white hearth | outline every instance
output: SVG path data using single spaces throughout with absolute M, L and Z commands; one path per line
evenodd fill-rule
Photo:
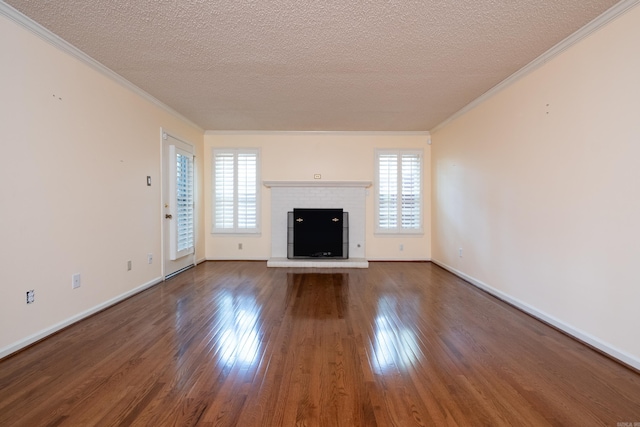
M 370 181 L 263 181 L 264 186 L 271 188 L 271 257 L 267 265 L 271 267 L 312 267 L 345 268 L 365 268 L 369 266 L 365 258 L 365 250 L 366 188 L 372 185 Z M 340 209 L 349 213 L 349 259 L 340 260 L 330 259 L 311 260 L 307 259 L 287 259 L 287 213 L 295 208 Z

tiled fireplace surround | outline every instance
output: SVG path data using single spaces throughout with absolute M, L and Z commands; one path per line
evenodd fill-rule
M 334 267 L 365 268 L 369 266 L 365 258 L 365 210 L 366 188 L 372 184 L 368 181 L 263 181 L 264 186 L 271 188 L 271 234 L 272 238 L 271 257 L 267 266 L 274 267 Z M 349 259 L 299 259 L 291 260 L 287 259 L 287 213 L 295 208 L 326 208 L 341 209 L 349 213 Z

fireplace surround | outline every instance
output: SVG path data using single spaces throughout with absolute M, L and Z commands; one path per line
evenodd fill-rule
M 369 266 L 365 258 L 365 228 L 367 187 L 371 186 L 371 181 L 264 181 L 263 185 L 271 189 L 271 256 L 268 262 L 269 267 L 336 267 L 365 268 Z M 288 226 L 287 219 L 288 212 L 296 208 L 307 209 L 342 209 L 349 214 L 349 226 L 348 259 L 327 258 L 305 259 L 287 259 L 288 244 L 287 237 Z

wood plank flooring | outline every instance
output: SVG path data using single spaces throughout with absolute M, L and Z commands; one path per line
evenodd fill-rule
M 336 270 L 267 268 L 265 262 L 209 262 L 200 265 L 73 326 L 16 355 L 0 361 L 0 426 L 194 426 L 555 426 L 640 425 L 640 375 L 484 293 L 431 263 L 371 263 L 369 269 Z

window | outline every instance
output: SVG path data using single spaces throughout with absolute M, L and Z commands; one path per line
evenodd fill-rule
M 422 150 L 378 150 L 376 154 L 377 171 L 376 176 L 377 191 L 376 204 L 376 232 L 394 234 L 419 234 L 423 232 L 422 225 Z
M 259 149 L 213 149 L 213 222 L 212 233 L 259 233 L 259 193 L 258 189 L 259 175 Z
M 170 172 L 171 177 L 170 184 L 170 205 L 174 207 L 175 222 L 174 220 L 170 229 L 170 260 L 175 260 L 194 252 L 194 208 L 193 155 L 190 153 L 173 145 L 169 147 L 171 157 Z

